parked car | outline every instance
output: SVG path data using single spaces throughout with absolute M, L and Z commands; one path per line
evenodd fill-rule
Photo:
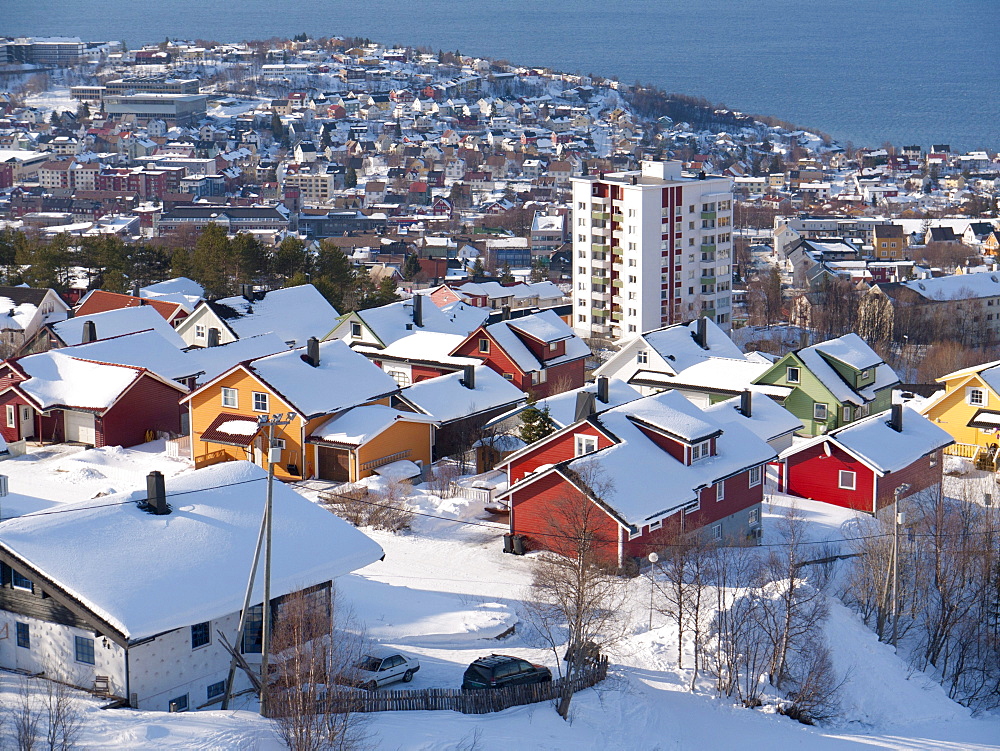
M 352 682 L 359 687 L 369 690 L 375 690 L 382 686 L 399 681 L 410 682 L 420 667 L 418 659 L 390 649 L 377 649 L 369 652 L 356 664 L 357 674 Z
M 547 682 L 552 680 L 551 671 L 547 667 L 531 663 L 523 659 L 511 656 L 493 654 L 488 657 L 480 658 L 471 663 L 465 672 L 462 685 L 462 690 L 491 688 Z

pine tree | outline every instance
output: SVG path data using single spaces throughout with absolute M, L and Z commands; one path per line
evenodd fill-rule
M 539 409 L 534 402 L 529 402 L 527 408 L 522 411 L 520 416 L 522 422 L 520 430 L 520 437 L 526 444 L 531 444 L 544 438 L 556 431 L 555 425 L 551 418 L 548 406 Z
M 511 272 L 511 270 L 508 264 L 505 264 L 501 274 L 498 280 L 503 284 L 512 284 L 515 280 Z
M 350 167 L 346 170 L 345 177 L 345 188 L 355 188 L 358 183 L 358 178 L 356 170 L 352 167 Z
M 422 269 L 416 253 L 410 253 L 406 259 L 402 271 L 402 275 L 403 279 L 408 281 L 413 280 L 416 275 L 421 273 Z
M 472 275 L 474 279 L 480 279 L 486 275 L 486 271 L 483 263 L 481 258 L 477 257 L 473 265 L 472 270 Z

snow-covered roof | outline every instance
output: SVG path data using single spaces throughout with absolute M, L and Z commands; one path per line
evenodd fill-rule
M 655 383 L 666 388 L 682 388 L 690 386 L 707 390 L 740 391 L 749 387 L 753 381 L 769 369 L 770 365 L 744 360 L 710 357 L 694 364 L 675 375 L 646 370 L 638 370 L 630 380 L 634 382 Z
M 336 325 L 339 315 L 333 306 L 310 284 L 306 284 L 257 294 L 252 302 L 241 296 L 221 299 L 209 304 L 239 338 L 254 336 L 266 333 L 276 333 L 283 341 L 302 346 L 311 336 L 321 337 Z
M 178 351 L 174 344 L 163 337 L 157 330 L 147 330 L 139 332 L 77 345 L 60 350 L 66 355 L 106 363 L 110 363 L 145 368 L 167 379 L 174 380 L 194 375 L 201 369 L 193 362 L 187 352 Z
M 857 333 L 849 333 L 837 338 L 816 344 L 814 348 L 826 356 L 837 360 L 857 370 L 862 370 L 875 367 L 882 363 L 882 359 Z
M 553 310 L 545 310 L 511 321 L 502 321 L 489 325 L 485 329 L 522 371 L 526 373 L 586 357 L 590 354 L 590 349 L 584 341 L 575 335 Z M 566 340 L 565 355 L 541 363 L 525 344 L 516 331 L 537 329 L 549 332 L 549 336 L 558 336 Z
M 740 410 L 741 398 L 737 397 L 714 404 L 706 408 L 705 412 L 726 425 L 737 424 L 743 425 L 763 440 L 770 441 L 803 428 L 803 423 L 790 412 L 778 404 L 765 393 L 751 391 L 751 415 L 748 419 Z
M 320 363 L 315 368 L 304 360 L 305 348 L 299 348 L 259 358 L 249 363 L 247 368 L 305 416 L 315 416 L 333 413 L 397 391 L 398 387 L 393 379 L 361 354 L 355 352 L 342 340 L 331 340 L 319 343 Z
M 152 306 L 138 306 L 112 310 L 87 316 L 74 317 L 53 324 L 52 329 L 59 338 L 69 346 L 80 344 L 83 340 L 84 322 L 92 321 L 95 325 L 97 339 L 105 339 L 146 330 L 154 330 L 178 349 L 188 346 L 168 322 Z
M 573 336 L 572 330 L 552 312 L 548 311 L 553 314 L 548 316 L 536 314 L 509 321 L 508 325 L 515 330 L 546 344 L 566 340 Z M 553 318 L 563 325 L 555 325 Z
M 491 312 L 488 308 L 473 306 L 461 301 L 456 301 L 439 308 L 453 324 L 452 330 L 466 335 L 480 327 L 488 318 Z
M 890 427 L 890 411 L 870 416 L 807 442 L 796 445 L 783 452 L 782 456 L 790 455 L 828 439 L 871 467 L 880 475 L 898 471 L 908 466 L 921 457 L 952 444 L 954 440 L 951 435 L 915 410 L 904 404 L 901 433 Z
M 21 516 L 0 524 L 0 544 L 55 583 L 132 641 L 240 611 L 264 505 L 266 472 L 249 462 L 227 462 L 167 479 L 166 487 L 171 513 L 160 517 L 140 509 L 135 502 L 146 498 L 144 489 L 61 506 L 59 514 Z M 271 591 L 273 598 L 325 582 L 378 560 L 383 554 L 380 546 L 354 527 L 280 483 L 275 483 Z M 259 582 L 254 601 L 261 598 Z
M 474 311 L 477 309 L 466 306 L 451 313 L 439 308 L 428 299 L 424 299 L 421 304 L 422 327 L 414 323 L 413 309 L 414 301 L 409 299 L 355 313 L 382 344 L 387 346 L 399 339 L 419 331 L 467 335 L 480 325 L 482 319 L 470 329 L 466 330 L 466 307 Z
M 446 422 L 489 410 L 508 406 L 526 398 L 525 394 L 498 373 L 486 366 L 480 365 L 475 367 L 474 375 L 475 389 L 468 389 L 463 385 L 464 370 L 419 382 L 401 391 L 400 396 L 416 408 L 440 422 Z
M 8 297 L 0 295 L 0 331 L 23 331 L 28 327 L 38 310 L 37 306 L 29 302 L 16 303 Z
M 124 365 L 108 364 L 79 359 L 66 354 L 60 349 L 19 358 L 17 365 L 29 378 L 18 384 L 18 388 L 44 410 L 59 407 L 71 407 L 89 410 L 104 410 L 110 407 L 132 383 L 142 375 L 143 369 Z
M 537 401 L 536 406 L 540 409 L 548 408 L 550 417 L 557 428 L 561 429 L 573 423 L 576 419 L 576 405 L 578 393 L 591 393 L 597 395 L 597 383 L 589 383 L 579 388 L 557 394 Z M 604 403 L 595 399 L 595 409 L 599 411 L 612 408 L 641 398 L 641 393 L 633 387 L 625 382 L 614 378 L 608 378 L 608 402 Z M 492 422 L 497 422 L 520 413 L 525 407 L 520 407 L 497 418 Z
M 479 360 L 474 358 L 450 355 L 465 339 L 466 335 L 426 331 L 420 330 L 396 340 L 382 349 L 360 345 L 355 347 L 357 351 L 362 352 L 376 359 L 380 357 L 413 360 L 430 361 L 458 366 L 470 364 L 479 364 Z
M 184 358 L 188 363 L 188 367 L 194 367 L 193 373 L 200 374 L 198 380 L 202 382 L 210 381 L 230 369 L 238 363 L 285 351 L 289 346 L 275 333 L 266 333 L 255 336 L 242 338 L 224 345 L 212 347 L 192 348 L 184 352 Z
M 631 402 L 602 413 L 593 419 L 614 436 L 618 442 L 607 448 L 573 459 L 567 463 L 568 468 L 593 485 L 592 489 L 627 523 L 638 527 L 671 513 L 697 500 L 699 490 L 753 466 L 758 466 L 774 458 L 775 450 L 740 422 L 724 422 L 698 408 L 676 391 L 667 391 Z M 655 444 L 639 427 L 636 420 L 663 428 L 676 435 L 720 433 L 716 440 L 716 454 L 686 465 Z
M 929 300 L 951 300 L 1000 296 L 1000 273 L 994 272 L 981 272 L 983 273 L 960 274 L 901 282 L 902 285 Z
M 204 298 L 204 288 L 196 282 L 185 277 L 178 277 L 168 280 L 152 284 L 140 289 L 139 296 L 145 298 L 158 299 L 181 304 L 189 312 Z
M 356 407 L 345 411 L 324 422 L 312 432 L 310 438 L 343 445 L 360 446 L 377 436 L 400 420 L 415 422 L 434 422 L 430 418 L 410 412 L 404 412 L 379 404 Z

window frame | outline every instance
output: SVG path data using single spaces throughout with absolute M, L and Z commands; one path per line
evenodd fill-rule
M 172 713 L 188 712 L 190 705 L 189 694 L 186 694 L 176 697 L 168 701 L 168 711 Z
M 15 622 L 16 646 L 20 648 L 31 649 L 30 640 L 30 625 L 25 622 L 20 622 Z
M 829 418 L 829 412 L 828 405 L 824 403 L 816 402 L 813 405 L 813 420 L 819 422 L 826 422 Z
M 842 408 L 842 421 L 846 423 L 852 421 L 853 415 L 853 411 L 851 405 L 844 405 Z
M 222 696 L 224 696 L 226 689 L 226 679 L 208 685 L 206 689 L 206 700 L 209 702 Z M 213 694 L 213 688 L 217 690 Z
M 691 445 L 691 464 L 712 455 L 711 450 L 711 439 Z
M 721 479 L 716 485 L 716 502 L 722 502 L 725 498 L 725 481 Z
M 96 665 L 96 646 L 94 638 L 74 635 L 74 651 L 75 661 L 83 664 Z
M 596 435 L 582 434 L 576 434 L 574 437 L 574 457 L 583 456 L 597 451 L 598 447 L 598 438 Z M 593 446 L 588 450 L 581 450 L 581 447 L 585 448 L 588 446 Z
M 480 337 L 478 341 L 478 352 L 481 354 L 490 354 L 490 341 L 488 337 Z
M 801 368 L 798 366 L 786 366 L 786 374 L 785 379 L 787 383 L 801 384 Z M 795 374 L 794 379 L 792 375 L 793 370 Z
M 987 407 L 988 399 L 985 388 L 979 387 L 968 387 L 966 391 L 966 401 L 970 406 L 979 407 Z M 978 396 L 978 402 L 974 397 Z
M 853 491 L 857 490 L 857 473 L 854 471 L 840 469 L 842 470 L 838 470 L 838 489 L 850 490 Z M 850 485 L 845 484 L 845 477 L 849 475 L 850 481 Z
M 748 525 L 752 527 L 760 523 L 760 508 L 753 508 L 749 510 L 748 517 Z
M 255 391 L 251 392 L 252 406 L 253 411 L 261 413 L 269 413 L 269 394 L 266 392 L 258 392 Z M 258 406 L 258 397 L 263 397 L 263 408 Z
M 352 321 L 350 327 L 350 335 L 352 339 L 359 339 L 363 337 L 363 328 L 361 323 L 356 321 Z
M 756 466 L 750 467 L 748 471 L 748 487 L 755 487 L 762 484 L 763 473 L 761 464 Z
M 18 413 L 16 404 L 6 404 L 6 426 L 9 428 L 17 428 L 17 419 Z
M 15 569 L 11 568 L 11 584 L 12 588 L 22 591 L 33 592 L 33 581 L 28 578 Z
M 190 626 L 191 646 L 192 650 L 196 650 L 202 648 L 211 644 L 211 620 L 199 623 Z
M 720 541 L 723 539 L 722 530 L 722 524 L 720 523 L 712 526 L 712 533 L 714 541 Z
M 239 402 L 238 389 L 227 387 L 221 387 L 221 403 L 223 408 L 239 409 Z M 227 397 L 232 396 L 232 402 L 230 403 Z
M 194 335 L 196 339 L 205 339 L 207 336 L 207 328 L 205 324 L 195 324 Z
M 641 349 L 636 352 L 636 363 L 641 365 L 648 364 L 648 350 Z

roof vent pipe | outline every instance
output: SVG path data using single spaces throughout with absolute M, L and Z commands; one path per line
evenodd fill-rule
M 413 296 L 413 323 L 418 327 L 423 327 L 423 295 L 418 294 Z
M 147 507 L 150 512 L 155 515 L 166 515 L 171 512 L 166 500 L 164 475 L 158 471 L 152 471 L 147 476 Z

